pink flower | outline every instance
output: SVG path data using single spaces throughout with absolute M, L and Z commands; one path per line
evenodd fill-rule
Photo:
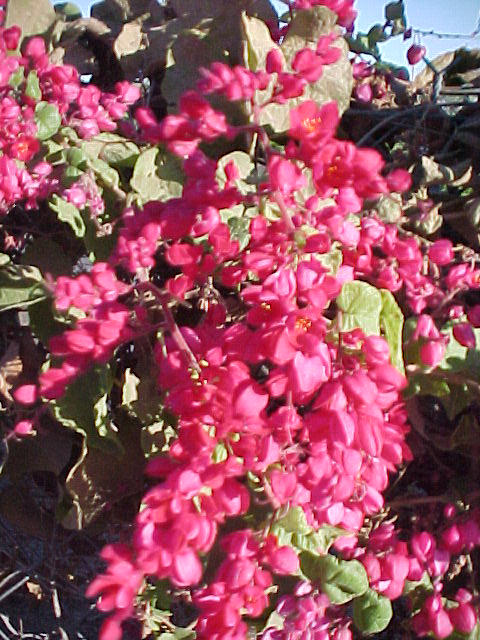
M 32 384 L 25 384 L 20 386 L 13 392 L 13 396 L 16 401 L 21 404 L 28 405 L 32 405 L 37 401 L 38 395 L 38 389 L 36 385 Z
M 299 560 L 297 555 L 291 547 L 287 546 L 283 546 L 276 549 L 268 555 L 268 563 L 274 573 L 281 575 L 288 575 L 295 574 L 299 568 Z
M 407 56 L 408 62 L 412 65 L 414 65 L 421 61 L 425 57 L 426 51 L 424 46 L 414 44 L 409 48 L 407 52 Z
M 420 357 L 423 363 L 428 366 L 433 367 L 437 366 L 442 360 L 444 356 L 446 348 L 442 342 L 436 341 L 429 341 L 421 346 L 420 351 Z
M 266 60 L 266 69 L 267 73 L 279 73 L 283 71 L 284 62 L 282 52 L 278 49 L 271 49 L 267 55 Z
M 368 104 L 372 101 L 373 95 L 371 84 L 367 82 L 359 84 L 355 87 L 353 94 L 356 100 L 363 103 Z
M 477 614 L 474 608 L 470 604 L 464 603 L 460 603 L 458 607 L 447 610 L 451 622 L 455 628 L 455 630 L 465 634 L 471 633 L 477 624 Z
M 17 436 L 22 437 L 28 435 L 32 433 L 34 428 L 34 424 L 32 420 L 25 419 L 20 421 L 16 423 L 14 428 L 14 432 Z
M 453 245 L 451 241 L 447 239 L 441 239 L 434 242 L 431 246 L 428 251 L 428 256 L 431 261 L 440 266 L 446 265 L 453 261 L 454 258 Z
M 292 65 L 293 70 L 297 72 L 303 79 L 310 83 L 316 82 L 321 76 L 323 72 L 323 64 L 321 60 L 312 49 L 307 47 L 297 52 L 293 60 Z
M 476 344 L 476 337 L 471 325 L 467 322 L 461 322 L 453 326 L 453 335 L 457 341 L 463 346 L 471 349 L 475 348 Z
M 289 133 L 291 136 L 309 144 L 316 145 L 333 136 L 338 125 L 339 119 L 338 108 L 336 102 L 329 102 L 318 108 L 317 103 L 313 101 L 304 101 L 297 107 L 290 110 L 290 128 Z
M 268 162 L 268 168 L 271 186 L 273 190 L 277 190 L 285 194 L 289 194 L 301 188 L 306 184 L 306 180 L 302 173 L 301 169 L 294 163 L 284 158 L 278 154 L 272 154 Z

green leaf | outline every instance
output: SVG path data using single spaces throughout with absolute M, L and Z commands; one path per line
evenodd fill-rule
M 108 395 L 112 387 L 113 382 L 109 366 L 97 366 L 75 379 L 68 387 L 64 395 L 52 402 L 54 415 L 63 425 L 85 435 L 87 447 L 92 446 L 98 447 L 108 452 L 116 451 L 118 453 L 121 449 L 109 416 L 106 403 Z
M 299 506 L 290 508 L 285 516 L 277 520 L 272 527 L 272 533 L 275 533 L 276 528 L 281 528 L 288 532 L 295 533 L 306 534 L 312 532 L 312 527 L 308 524 L 305 513 L 301 507 Z
M 21 263 L 27 265 L 32 265 L 38 268 L 44 275 L 49 274 L 54 277 L 71 272 L 72 264 L 72 260 L 66 255 L 61 246 L 46 236 L 44 237 L 36 238 L 34 242 L 27 246 L 21 258 Z
M 61 181 L 63 186 L 67 188 L 71 186 L 78 181 L 80 177 L 85 173 L 75 166 L 67 166 L 64 171 Z
M 66 150 L 64 146 L 51 139 L 43 141 L 42 148 L 42 152 L 46 160 L 51 164 L 64 164 L 66 157 Z
M 33 100 L 38 101 L 42 99 L 42 93 L 40 88 L 38 76 L 36 71 L 30 71 L 27 77 L 25 91 L 25 95 Z
M 404 319 L 402 312 L 393 295 L 390 291 L 382 289 L 380 293 L 382 301 L 382 305 L 380 315 L 380 328 L 390 348 L 390 355 L 392 364 L 402 373 L 405 373 L 403 358 L 402 338 Z
M 156 147 L 143 151 L 139 156 L 134 167 L 133 175 L 130 181 L 131 186 L 140 196 L 143 202 L 160 199 L 163 201 L 180 196 L 182 191 L 181 176 L 177 161 L 171 157 L 167 155 L 157 158 L 159 151 Z
M 120 412 L 115 416 L 115 442 L 105 437 L 95 439 L 89 436 L 83 437 L 83 449 L 81 457 L 68 474 L 65 484 L 74 504 L 61 522 L 67 528 L 79 529 L 92 522 L 107 507 L 111 507 L 115 502 L 123 499 L 127 496 L 137 495 L 142 491 L 145 460 L 140 441 L 141 433 L 137 422 L 130 419 L 126 413 Z M 85 403 L 92 398 L 98 408 L 98 395 L 78 396 L 77 401 Z M 99 384 L 94 381 L 94 388 Z M 89 385 L 86 392 L 90 392 Z
M 281 50 L 272 40 L 269 29 L 265 23 L 257 18 L 248 16 L 244 11 L 242 14 L 242 27 L 246 46 L 244 50 L 244 63 L 250 70 L 255 71 L 265 68 L 265 61 L 268 53 L 272 49 L 278 50 L 283 57 Z
M 375 206 L 376 209 L 381 220 L 387 223 L 397 223 L 403 215 L 403 208 L 402 197 L 398 194 L 392 193 L 387 195 L 381 196 Z
M 134 402 L 138 400 L 138 393 L 137 388 L 141 380 L 134 374 L 130 368 L 126 368 L 124 375 L 124 381 L 122 387 L 122 405 L 129 407 Z
M 355 328 L 360 328 L 368 335 L 375 334 L 380 335 L 380 315 L 382 308 L 382 297 L 380 291 L 367 283 L 360 281 L 354 281 L 352 282 L 347 282 L 343 285 L 342 290 L 336 301 L 339 308 L 342 312 L 342 331 L 349 331 Z
M 88 156 L 92 158 L 99 158 L 111 165 L 133 167 L 140 152 L 138 146 L 134 143 L 117 134 L 105 132 L 99 134 L 93 138 L 82 142 L 82 151 Z
M 398 2 L 391 2 L 385 6 L 385 16 L 386 20 L 390 20 L 392 21 L 404 18 L 404 7 L 403 0 L 399 0 Z
M 443 359 L 439 365 L 440 368 L 454 372 L 465 372 L 468 377 L 476 377 L 480 376 L 480 350 L 476 348 L 474 349 L 469 349 L 461 345 L 453 336 L 453 322 L 448 322 L 442 328 L 442 333 L 447 335 L 449 339 Z M 474 329 L 476 340 L 476 344 L 480 346 L 480 328 Z
M 393 614 L 391 602 L 385 597 L 380 595 L 372 589 L 368 589 L 363 595 L 353 601 L 353 620 L 355 625 L 360 632 L 367 634 L 379 633 L 387 627 L 391 619 Z
M 85 154 L 83 150 L 77 147 L 72 147 L 67 150 L 66 157 L 67 162 L 72 166 L 78 168 L 85 168 L 86 158 Z
M 320 584 L 322 591 L 329 597 L 331 604 L 343 604 L 364 594 L 369 586 L 367 574 L 362 564 L 356 560 L 346 561 L 329 554 L 321 557 L 310 552 L 301 552 L 300 559 L 302 572 L 311 580 Z
M 351 52 L 359 54 L 369 54 L 375 57 L 379 57 L 379 51 L 377 45 L 372 47 L 367 34 L 362 33 L 358 33 L 356 37 L 347 36 L 346 40 L 348 43 Z
M 317 531 L 313 531 L 309 534 L 293 533 L 291 541 L 292 546 L 301 551 L 309 551 L 315 554 L 326 553 L 337 538 L 348 534 L 348 532 L 342 529 L 329 525 L 322 525 Z
M 82 18 L 82 13 L 79 7 L 75 4 L 71 2 L 65 2 L 61 3 L 54 4 L 54 8 L 57 13 L 63 16 L 66 21 L 72 21 L 77 19 Z
M 120 178 L 118 172 L 114 168 L 110 167 L 108 163 L 98 158 L 89 158 L 87 162 L 88 166 L 96 173 L 102 183 L 106 186 L 110 188 L 118 188 L 120 183 Z
M 0 262 L 0 311 L 4 311 L 16 308 L 21 308 L 32 305 L 46 298 L 46 290 L 43 284 L 43 278 L 38 268 L 28 265 L 16 265 L 10 262 L 9 258 L 4 254 L 0 254 L 3 258 Z
M 46 140 L 55 134 L 58 130 L 61 124 L 61 118 L 58 109 L 55 105 L 42 101 L 36 105 L 35 112 L 35 120 L 37 127 L 37 138 L 40 140 Z
M 225 461 L 228 457 L 228 451 L 226 447 L 222 442 L 218 442 L 212 454 L 212 461 L 217 464 L 218 463 Z
M 18 89 L 24 80 L 24 67 L 20 66 L 10 75 L 9 80 L 9 86 L 16 90 L 17 89 Z
M 69 225 L 72 229 L 77 237 L 84 237 L 86 228 L 82 217 L 78 209 L 72 204 L 61 198 L 55 194 L 49 204 L 51 209 L 56 212 L 59 220 Z
M 418 612 L 421 608 L 427 596 L 433 593 L 433 585 L 427 572 L 425 571 L 422 577 L 419 581 L 412 581 L 406 580 L 405 583 L 403 593 L 402 595 L 409 598 L 411 606 L 412 614 Z
M 384 31 L 383 26 L 379 24 L 374 24 L 376 25 L 372 26 L 367 35 L 370 47 L 374 47 L 378 42 L 384 42 L 388 39 L 388 35 Z
M 250 218 L 246 217 L 242 217 L 232 216 L 227 221 L 230 231 L 231 239 L 239 242 L 239 247 L 240 251 L 246 248 L 250 241 L 251 236 L 249 231 L 250 225 Z
M 158 637 L 159 640 L 193 640 L 196 636 L 195 632 L 190 629 L 177 627 L 174 632 L 167 632 L 161 633 Z

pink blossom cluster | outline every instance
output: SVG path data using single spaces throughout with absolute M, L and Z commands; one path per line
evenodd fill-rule
M 24 201 L 26 207 L 31 209 L 60 189 L 59 181 L 50 164 L 39 157 L 41 148 L 34 111 L 41 100 L 56 107 L 62 118 L 62 124 L 72 127 L 84 138 L 92 137 L 102 131 L 114 131 L 118 121 L 126 115 L 130 105 L 137 101 L 140 96 L 140 90 L 126 82 L 117 83 L 115 93 L 103 93 L 92 85 L 82 88 L 78 74 L 73 66 L 51 64 L 47 55 L 45 41 L 39 37 L 31 38 L 24 47 L 22 55 L 13 54 L 20 42 L 21 30 L 17 25 L 6 29 L 0 27 L 0 152 L 0 212 L 6 212 L 15 202 Z M 23 71 L 24 79 L 12 86 L 11 81 L 13 73 Z
M 209 69 L 201 68 L 200 73 L 202 78 L 198 85 L 199 91 L 205 94 L 214 93 L 224 95 L 229 101 L 242 100 L 253 100 L 256 91 L 266 90 L 270 86 L 272 79 L 271 74 L 276 73 L 276 80 L 272 95 L 262 106 L 272 103 L 284 103 L 289 99 L 298 97 L 302 95 L 307 84 L 318 81 L 322 75 L 324 66 L 335 62 L 341 57 L 341 49 L 330 46 L 337 37 L 335 33 L 319 38 L 315 51 L 307 46 L 296 53 L 291 65 L 293 73 L 285 71 L 283 56 L 279 49 L 272 49 L 268 54 L 266 60 L 266 71 L 261 70 L 254 72 L 239 66 L 232 68 L 225 64 L 217 62 L 212 64 Z
M 135 115 L 145 140 L 155 144 L 161 142 L 165 143 L 168 149 L 179 156 L 186 157 L 192 154 L 197 148 L 201 140 L 210 142 L 222 135 L 232 139 L 235 134 L 235 128 L 228 124 L 225 114 L 213 108 L 207 100 L 199 93 L 192 90 L 182 94 L 179 105 L 179 114 L 166 116 L 159 124 L 151 110 L 147 107 L 142 107 L 137 110 Z
M 67 276 L 61 276 L 56 280 L 54 292 L 55 304 L 56 309 L 60 311 L 67 311 L 71 306 L 86 312 L 103 303 L 115 301 L 121 295 L 127 292 L 131 287 L 118 280 L 114 270 L 107 263 L 98 262 L 93 265 L 90 273 L 81 275 L 75 278 L 71 278 Z
M 196 627 L 197 637 L 202 640 L 244 639 L 248 630 L 246 623 L 241 620 L 241 612 L 250 617 L 255 618 L 260 616 L 268 604 L 266 589 L 272 586 L 272 574 L 263 566 L 268 566 L 275 574 L 284 575 L 295 573 L 299 567 L 298 557 L 290 546 L 278 546 L 275 537 L 270 535 L 264 541 L 256 539 L 251 530 L 235 531 L 223 537 L 221 546 L 227 556 L 218 569 L 214 581 L 209 585 L 196 593 L 194 601 L 201 611 Z
M 311 640 L 352 640 L 352 634 L 349 628 L 350 621 L 343 618 L 340 607 L 330 605 L 329 599 L 326 595 L 315 590 L 311 583 L 303 581 L 297 584 L 292 594 L 281 597 L 275 610 L 283 619 L 283 628 L 267 627 L 261 636 L 261 640 L 303 640 L 307 638 Z
M 164 305 L 208 285 L 209 278 L 218 278 L 224 287 L 239 287 L 244 317 L 233 323 L 223 302 L 213 292 L 200 322 L 193 328 L 176 326 L 174 318 L 166 319 L 167 336 L 154 348 L 165 407 L 178 417 L 178 425 L 167 455 L 152 460 L 148 472 L 165 480 L 147 494 L 136 524 L 131 571 L 168 579 L 177 587 L 196 586 L 202 579 L 202 557 L 213 547 L 219 523 L 246 513 L 251 503 L 244 477 L 254 477 L 273 511 L 288 505 L 302 507 L 311 526 L 338 525 L 355 534 L 366 517 L 381 510 L 389 473 L 411 455 L 405 441 L 408 428 L 400 394 L 406 379 L 390 363 L 389 347 L 383 338 L 356 331 L 342 333 L 340 342 L 324 314 L 345 283 L 355 278 L 354 267 L 345 264 L 334 275 L 320 261 L 334 241 L 357 242 L 360 232 L 345 216 L 360 209 L 364 198 L 376 197 L 394 186 L 410 184 L 404 174 L 382 177 L 383 162 L 378 154 L 333 138 L 339 114 L 333 105 L 299 107 L 292 112 L 292 141 L 285 156 L 267 150 L 268 177 L 259 190 L 280 208 L 280 219 L 269 222 L 260 212 L 251 217 L 249 246 L 241 253 L 228 225 L 221 220 L 220 211 L 245 201 L 258 205 L 258 196 L 244 197 L 234 185 L 239 173 L 233 164 L 224 168 L 226 182 L 221 189 L 216 178 L 217 164 L 198 150 L 198 142 L 231 133 L 227 121 L 198 94 L 189 91 L 181 100 L 179 116 L 169 116 L 158 125 L 144 109 L 137 117 L 147 137 L 165 142 L 170 149 L 183 157 L 186 180 L 181 198 L 147 204 L 142 211 L 127 210 L 112 261 L 140 276 L 160 258 L 179 273 L 166 280 L 161 291 L 142 281 Z M 293 550 L 238 532 L 235 538 L 222 539 L 227 556 L 212 583 L 194 595 L 201 612 L 196 631 L 208 638 L 245 638 L 246 628 L 240 612 L 258 617 L 267 604 L 265 592 L 272 580 L 264 565 L 281 574 L 295 573 L 299 563 Z M 104 302 L 74 329 L 51 341 L 51 351 L 68 365 L 74 353 L 94 360 L 105 355 L 96 353 L 95 337 L 85 329 L 101 330 L 95 315 L 108 304 Z M 298 192 L 305 186 L 304 168 L 310 168 L 319 197 L 332 196 L 338 203 L 327 211 L 318 208 L 318 197 L 310 198 L 302 215 L 297 207 Z M 323 56 L 323 47 L 300 57 L 297 66 L 314 82 Z M 354 534 L 337 544 L 346 549 L 355 545 Z M 42 378 L 44 395 L 58 392 L 53 380 L 53 392 Z M 302 237 L 305 222 L 313 232 Z M 349 637 L 347 627 L 338 637 Z M 324 42 L 327 57 L 331 42 Z
M 167 289 L 177 297 L 182 298 L 185 292 L 191 289 L 196 278 L 201 282 L 221 263 L 236 255 L 238 251 L 238 242 L 231 240 L 228 227 L 221 219 L 219 210 L 232 207 L 241 202 L 244 198 L 232 183 L 237 167 L 226 166 L 225 170 L 230 176 L 223 189 L 219 187 L 216 178 L 217 164 L 197 150 L 184 163 L 186 178 L 182 197 L 165 203 L 148 202 L 141 211 L 129 209 L 124 212 L 124 225 L 119 235 L 113 261 L 134 273 L 139 269 L 150 267 L 156 263 L 154 257 L 160 242 L 170 244 L 164 251 L 165 260 L 173 267 L 181 269 L 183 273 L 169 279 L 166 284 Z M 191 240 L 208 235 L 208 249 L 198 244 L 192 244 Z
M 88 370 L 94 362 L 103 363 L 109 360 L 117 346 L 132 339 L 135 333 L 129 322 L 131 313 L 128 307 L 116 301 L 101 304 L 95 307 L 86 318 L 78 319 L 75 329 L 70 329 L 59 335 L 52 338 L 49 343 L 49 348 L 53 357 L 63 359 L 60 367 L 52 366 L 39 375 L 39 392 L 45 398 L 50 399 L 57 398 L 63 395 L 67 386 L 81 374 Z
M 104 213 L 105 209 L 105 205 L 101 195 L 101 191 L 94 179 L 86 172 L 80 179 L 62 192 L 62 197 L 75 206 L 80 209 L 87 207 L 92 218 L 96 218 Z
M 86 597 L 94 597 L 101 594 L 97 601 L 97 606 L 100 611 L 105 612 L 115 611 L 114 615 L 106 619 L 101 628 L 101 636 L 110 640 L 122 637 L 121 622 L 132 615 L 134 610 L 133 602 L 142 585 L 144 575 L 134 565 L 129 547 L 122 544 L 106 545 L 101 554 L 102 559 L 108 562 L 108 570 L 106 574 L 97 577 L 89 586 L 86 593 Z
M 421 638 L 431 633 L 440 640 L 449 636 L 455 630 L 461 633 L 470 633 L 475 627 L 478 621 L 478 610 L 472 603 L 473 595 L 465 589 L 460 589 L 451 600 L 441 596 L 444 586 L 444 581 L 453 559 L 461 553 L 468 553 L 480 545 L 480 533 L 479 514 L 475 511 L 471 516 L 459 519 L 445 528 L 438 538 L 426 531 L 415 533 L 408 543 L 400 540 L 393 524 L 382 524 L 370 534 L 367 547 L 363 549 L 357 548 L 347 553 L 361 561 L 366 569 L 371 587 L 392 600 L 402 595 L 407 580 L 415 583 L 423 580 L 425 574 L 432 582 L 431 594 L 426 598 L 419 612 L 412 617 L 412 627 Z
M 169 580 L 175 588 L 189 589 L 200 614 L 195 629 L 200 640 L 246 640 L 248 629 L 245 617 L 258 618 L 268 605 L 275 575 L 298 576 L 299 562 L 295 550 L 269 534 L 268 522 L 250 525 L 245 515 L 262 505 L 274 518 L 292 507 L 301 507 L 310 527 L 339 526 L 347 532 L 335 542 L 336 553 L 362 561 L 372 588 L 391 600 L 402 595 L 407 580 L 420 580 L 427 571 L 435 591 L 412 621 L 418 634 L 444 638 L 455 629 L 465 633 L 477 624 L 477 611 L 464 590 L 451 605 L 439 595 L 453 555 L 480 544 L 478 516 L 447 526 L 438 541 L 424 530 L 405 543 L 391 525 L 379 525 L 361 547 L 359 532 L 383 507 L 390 474 L 412 457 L 406 439 L 409 429 L 401 394 L 407 379 L 391 362 L 390 348 L 385 338 L 356 329 L 344 331 L 334 304 L 344 285 L 360 278 L 393 292 L 402 290 L 418 320 L 412 340 L 420 343 L 424 364 L 436 365 L 446 341 L 429 310 L 441 302 L 456 321 L 455 338 L 467 346 L 473 344 L 468 328 L 480 326 L 479 307 L 466 310 L 449 305 L 446 292 L 479 286 L 479 272 L 468 263 L 451 264 L 454 247 L 440 240 L 425 251 L 418 240 L 366 213 L 357 223 L 351 216 L 363 210 L 366 201 L 411 186 L 409 172 L 399 169 L 386 174 L 384 161 L 377 152 L 334 137 L 339 120 L 337 105 L 305 101 L 290 111 L 290 138 L 284 153 L 272 149 L 258 123 L 242 130 L 259 132 L 265 156 L 265 175 L 256 192 L 243 195 L 237 186 L 239 172 L 233 162 L 223 167 L 224 181 L 218 181 L 218 163 L 199 150 L 199 144 L 240 133 L 200 93 L 218 92 L 230 99 L 255 100 L 256 92 L 277 80 L 271 99 L 254 111 L 257 117 L 266 104 L 300 96 L 308 82 L 315 82 L 339 54 L 328 35 L 313 49 L 301 49 L 292 62 L 293 73 L 285 73 L 278 51 L 269 52 L 265 72 L 253 73 L 240 67 L 231 69 L 217 63 L 204 72 L 199 91 L 183 94 L 178 113 L 158 122 L 147 108 L 137 110 L 136 117 L 142 136 L 182 157 L 185 182 L 181 197 L 126 210 L 110 263 L 97 262 L 88 275 L 58 278 L 54 291 L 55 307 L 63 312 L 73 306 L 86 313 L 75 325 L 49 342 L 53 365 L 40 375 L 38 385 L 22 385 L 16 392 L 16 401 L 27 404 L 60 397 L 71 382 L 97 362 L 106 362 L 120 345 L 146 333 L 162 332 L 153 350 L 162 405 L 178 419 L 167 450 L 149 462 L 147 472 L 159 482 L 145 494 L 130 546 L 109 545 L 102 554 L 109 567 L 90 585 L 88 596 L 99 596 L 99 609 L 111 614 L 102 627 L 101 640 L 120 640 L 122 622 L 134 613 L 134 599 L 149 577 Z M 51 66 L 41 40 L 32 38 L 25 49 L 26 64 L 38 74 L 43 98 L 57 105 L 64 121 L 85 137 L 113 129 L 139 94 L 127 84 L 119 84 L 115 94 L 103 94 L 92 86 L 81 88 L 73 68 Z M 283 630 L 266 629 L 263 640 L 311 637 L 317 640 L 351 640 L 350 621 L 309 583 L 300 583 L 294 594 L 281 599 L 276 609 L 286 622 Z M 249 209 L 249 237 L 244 251 L 222 213 L 241 203 Z M 177 325 L 178 302 L 201 297 L 200 318 L 193 327 Z M 353 22 L 352 2 L 303 0 L 296 8 L 325 4 L 339 13 L 343 25 Z M 217 541 L 224 555 L 209 584 L 203 584 L 204 564 Z M 62 193 L 78 207 L 87 204 L 83 183 Z M 334 246 L 340 248 L 341 264 L 333 270 L 323 260 Z M 118 281 L 116 267 L 127 268 L 132 285 Z M 234 518 L 236 531 L 224 534 L 221 528 Z M 155 285 L 151 271 L 158 266 L 163 282 Z M 425 270 L 425 265 L 440 271 L 436 281 Z M 267 217 L 261 210 L 267 201 L 275 213 Z M 309 176 L 315 193 L 304 198 Z

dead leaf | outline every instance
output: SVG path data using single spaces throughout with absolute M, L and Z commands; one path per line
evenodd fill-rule
M 10 393 L 10 390 L 21 373 L 23 368 L 22 362 L 19 355 L 19 346 L 17 342 L 11 342 L 8 346 L 4 355 L 0 360 L 0 393 L 9 403 L 13 403 L 13 398 Z
M 34 596 L 37 600 L 42 600 L 43 596 L 43 592 L 40 585 L 30 580 L 26 582 L 26 587 L 30 594 Z
M 135 54 L 141 47 L 143 38 L 142 28 L 138 21 L 134 21 L 124 25 L 120 33 L 116 39 L 113 46 L 114 52 L 118 59 L 127 56 Z

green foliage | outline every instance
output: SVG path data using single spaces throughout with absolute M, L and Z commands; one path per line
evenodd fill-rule
M 49 139 L 59 130 L 61 123 L 61 117 L 56 106 L 53 104 L 43 101 L 37 103 L 35 110 L 35 120 L 37 127 L 37 138 L 42 141 Z
M 403 373 L 404 371 L 402 345 L 403 324 L 404 320 L 402 312 L 391 292 L 382 289 L 378 289 L 362 281 L 352 281 L 344 284 L 341 292 L 336 301 L 338 308 L 342 311 L 341 327 L 343 331 L 349 331 L 355 328 L 360 328 L 368 335 L 383 335 L 389 345 L 392 364 Z
M 324 525 L 315 531 L 308 523 L 304 512 L 301 507 L 291 507 L 286 515 L 274 522 L 271 528 L 271 533 L 276 536 L 280 545 L 290 545 L 298 552 L 303 551 L 307 551 L 317 555 L 321 553 L 326 553 L 335 540 L 344 535 L 348 535 L 348 532 L 343 529 L 329 525 Z
M 122 452 L 123 450 L 117 437 L 107 405 L 108 396 L 112 387 L 113 381 L 109 366 L 98 365 L 76 379 L 68 387 L 64 395 L 52 403 L 54 415 L 63 425 L 80 433 L 86 438 L 87 447 L 98 447 L 108 453 L 113 451 Z
M 300 554 L 301 570 L 312 582 L 319 584 L 322 592 L 326 594 L 332 604 L 343 604 L 363 595 L 368 590 L 368 577 L 363 565 L 357 560 L 346 561 L 329 554 L 320 556 L 305 551 Z
M 393 613 L 391 602 L 386 597 L 379 595 L 374 589 L 368 589 L 364 594 L 359 597 L 354 599 L 353 606 L 353 621 L 358 630 L 367 635 L 383 631 L 388 625 L 392 617 Z
M 178 166 L 178 162 L 170 156 L 162 156 L 157 148 L 151 148 L 144 151 L 140 154 L 136 160 L 130 184 L 133 190 L 138 194 L 140 201 L 144 203 L 153 200 L 160 199 L 164 201 L 181 195 L 182 187 L 181 183 L 182 177 Z
M 35 266 L 23 265 L 18 265 L 11 262 L 8 256 L 4 254 L 0 254 L 0 312 L 12 309 L 20 308 L 24 308 L 37 303 L 45 298 L 47 294 L 40 271 Z
M 62 222 L 64 222 L 70 226 L 76 236 L 81 238 L 85 236 L 86 229 L 84 221 L 77 207 L 56 195 L 55 194 L 49 204 L 51 209 L 57 213 L 58 219 Z
M 41 99 L 42 96 L 40 88 L 38 76 L 36 71 L 30 71 L 27 77 L 25 89 L 25 95 L 37 102 Z
M 393 295 L 390 291 L 382 289 L 380 293 L 382 300 L 382 304 L 379 321 L 382 334 L 385 338 L 390 348 L 391 362 L 398 370 L 404 373 L 403 349 L 402 341 L 404 318 L 401 310 Z
M 339 309 L 342 311 L 342 331 L 349 331 L 355 328 L 361 328 L 367 335 L 372 334 L 380 335 L 380 316 L 382 308 L 382 297 L 380 291 L 374 287 L 364 282 L 358 281 L 344 283 L 341 292 L 336 301 Z

